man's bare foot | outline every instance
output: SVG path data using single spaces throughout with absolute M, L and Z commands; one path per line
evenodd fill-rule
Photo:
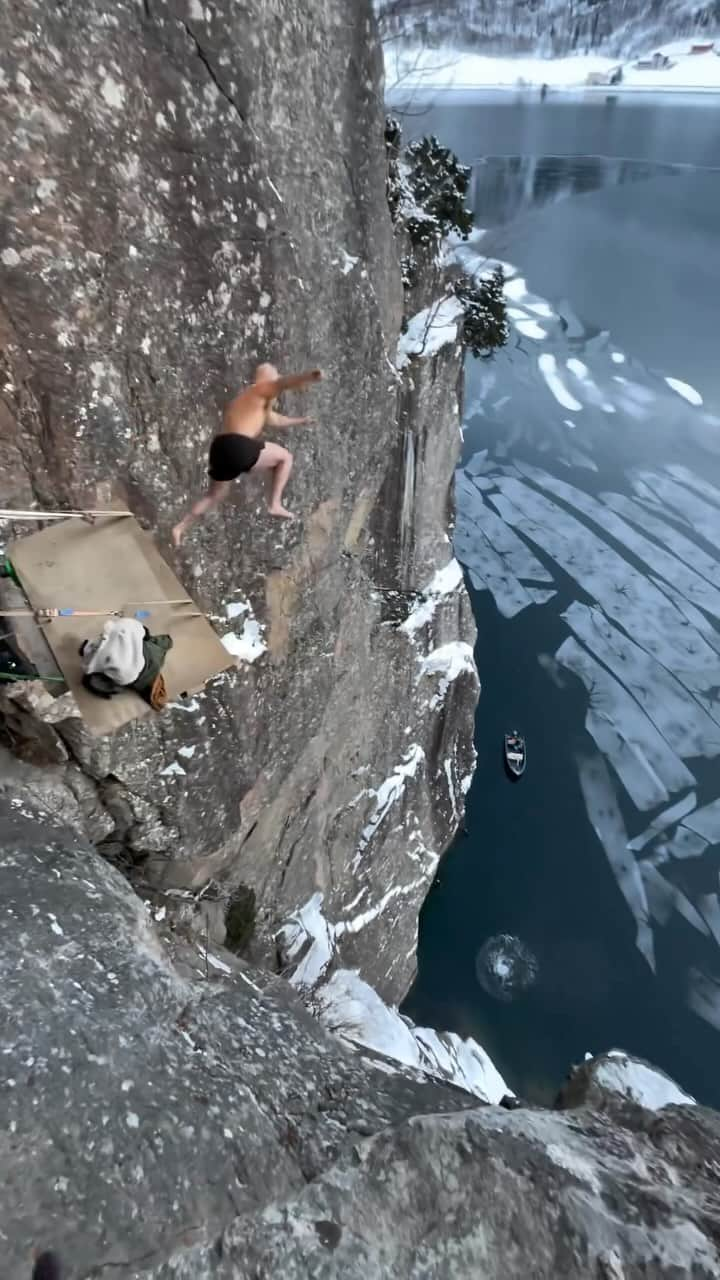
M 280 503 L 276 503 L 269 506 L 268 509 L 269 514 L 279 518 L 290 520 L 295 520 L 295 515 Z
M 174 547 L 178 548 L 182 541 L 185 531 L 185 527 L 184 522 L 180 522 L 172 529 L 171 538 Z

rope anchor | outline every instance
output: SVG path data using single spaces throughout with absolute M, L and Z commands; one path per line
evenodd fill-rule
M 99 516 L 127 517 L 132 515 L 131 511 L 113 509 L 105 510 L 96 510 L 40 511 L 28 509 L 12 509 L 0 508 L 0 519 L 18 521 L 43 522 L 53 520 L 78 519 L 94 524 Z
M 132 601 L 119 608 L 102 610 L 81 610 L 70 607 L 42 607 L 23 609 L 7 609 L 0 607 L 0 617 L 33 618 L 38 625 L 49 625 L 53 620 L 62 618 L 129 617 L 142 621 L 151 616 L 151 608 L 140 608 L 130 611 L 128 605 L 137 604 L 158 607 L 173 607 L 195 604 L 189 597 L 171 600 Z M 183 614 L 186 618 L 202 616 L 199 612 Z

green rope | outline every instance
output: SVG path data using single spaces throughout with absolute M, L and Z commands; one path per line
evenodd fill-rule
M 61 682 L 65 683 L 64 677 L 60 676 L 28 675 L 19 675 L 7 673 L 0 673 L 0 680 L 14 681 L 31 680 L 41 680 L 45 682 Z
M 2 576 L 9 578 L 19 586 L 20 584 L 13 566 L 7 557 L 0 568 L 2 569 Z

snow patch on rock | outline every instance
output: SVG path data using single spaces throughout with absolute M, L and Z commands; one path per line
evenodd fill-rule
M 485 1051 L 473 1039 L 462 1040 L 458 1035 L 415 1026 L 395 1009 L 385 1004 L 376 992 L 352 970 L 337 970 L 316 995 L 321 1021 L 334 1033 L 405 1065 L 450 1082 L 488 1102 L 495 1103 L 511 1092 Z
M 594 1080 L 602 1087 L 619 1094 L 648 1109 L 657 1110 L 670 1105 L 695 1105 L 696 1100 L 681 1089 L 675 1082 L 658 1070 L 630 1057 L 619 1050 L 611 1050 L 593 1069 Z
M 252 607 L 248 601 L 241 600 L 228 603 L 225 607 L 226 616 L 230 620 L 240 617 L 244 617 L 242 633 L 230 632 L 221 637 L 221 642 L 231 654 L 241 661 L 253 663 L 268 649 L 263 637 L 263 628 L 254 617 Z
M 457 559 L 453 558 L 447 565 L 437 571 L 423 593 L 423 597 L 413 608 L 407 618 L 400 626 L 400 631 L 412 637 L 414 633 L 430 622 L 441 599 L 459 590 L 463 581 L 463 571 Z
M 409 321 L 407 331 L 399 338 L 395 363 L 398 370 L 405 368 L 413 357 L 428 358 L 435 355 L 445 346 L 456 342 L 458 335 L 458 323 L 463 311 L 462 305 L 456 297 L 447 297 L 439 300 L 415 315 Z
M 420 676 L 439 676 L 439 688 L 432 705 L 437 705 L 444 697 L 450 684 L 464 672 L 476 673 L 472 646 L 463 641 L 454 641 L 438 647 L 422 659 L 420 666 Z

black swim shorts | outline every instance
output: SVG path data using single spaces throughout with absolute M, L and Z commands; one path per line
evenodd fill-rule
M 215 437 L 211 444 L 209 454 L 209 474 L 211 479 L 217 481 L 230 481 L 255 467 L 265 443 L 256 438 L 236 433 L 224 433 Z

